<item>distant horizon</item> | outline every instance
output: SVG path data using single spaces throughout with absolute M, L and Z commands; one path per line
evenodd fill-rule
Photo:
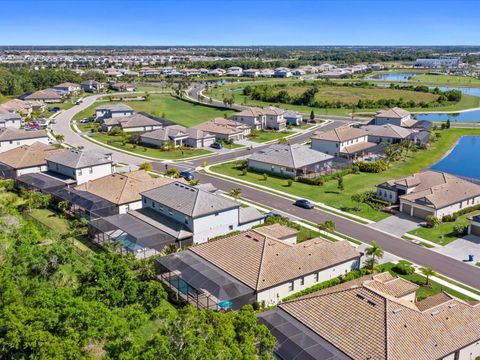
M 459 0 L 420 0 L 336 0 L 276 0 L 234 0 L 230 1 L 202 0 L 179 0 L 175 1 L 159 0 L 67 0 L 63 1 L 47 0 L 0 0 L 4 16 L 0 24 L 0 43 L 5 46 L 128 46 L 209 47 L 213 46 L 234 47 L 301 46 L 379 46 L 478 46 L 480 30 L 477 15 L 480 11 L 479 1 Z

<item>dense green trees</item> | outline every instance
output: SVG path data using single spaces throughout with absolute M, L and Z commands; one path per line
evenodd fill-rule
M 265 327 L 258 325 L 252 308 L 248 307 L 239 312 L 218 313 L 196 309 L 190 306 L 176 307 L 169 302 L 162 284 L 156 280 L 152 260 L 137 261 L 133 258 L 109 252 L 98 253 L 81 251 L 75 248 L 70 237 L 61 237 L 55 233 L 46 231 L 18 213 L 12 202 L 1 200 L 0 208 L 0 359 L 91 359 L 103 357 L 109 359 L 242 359 L 271 358 L 271 353 L 275 340 Z

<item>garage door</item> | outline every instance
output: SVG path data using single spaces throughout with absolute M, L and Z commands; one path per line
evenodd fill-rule
M 408 213 L 406 214 L 410 215 L 411 207 L 411 205 L 407 204 L 403 204 L 402 207 L 402 212 L 404 213 Z
M 480 236 L 480 226 L 476 226 L 472 224 L 471 227 L 471 234 L 473 235 Z
M 427 210 L 416 208 L 414 206 L 413 212 L 413 216 L 416 217 L 424 219 L 428 216 L 433 214 L 432 212 Z

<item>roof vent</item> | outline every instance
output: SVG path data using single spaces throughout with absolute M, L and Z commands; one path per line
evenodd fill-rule
M 367 303 L 373 306 L 376 306 L 378 304 L 376 302 L 371 300 L 367 300 Z
M 365 298 L 362 294 L 356 294 L 356 296 L 362 300 L 366 299 Z
M 437 310 L 435 311 L 434 311 L 430 314 L 433 316 L 435 316 L 439 314 L 439 311 Z
M 401 308 L 397 308 L 392 310 L 393 314 L 396 314 L 402 311 L 402 309 Z
M 451 303 L 453 304 L 449 304 L 448 307 L 451 308 L 455 307 L 457 304 L 455 303 Z

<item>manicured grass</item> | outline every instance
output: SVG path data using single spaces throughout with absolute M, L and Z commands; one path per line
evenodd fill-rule
M 206 155 L 211 153 L 210 151 L 202 149 L 182 149 L 184 150 L 177 149 L 170 151 L 163 151 L 160 149 L 148 147 L 137 145 L 135 148 L 133 144 L 127 143 L 124 145 L 122 144 L 123 140 L 121 136 L 112 136 L 102 133 L 98 133 L 96 134 L 90 135 L 91 138 L 117 148 L 121 150 L 132 152 L 140 155 L 162 159 L 180 159 L 187 158 L 195 156 Z
M 69 229 L 68 220 L 61 218 L 55 213 L 48 209 L 34 209 L 28 214 L 33 218 L 45 226 L 61 234 L 66 234 Z
M 244 145 L 233 143 L 232 144 L 228 143 L 222 143 L 223 147 L 226 149 L 237 149 L 245 147 Z
M 300 229 L 298 234 L 297 235 L 297 243 L 305 241 L 311 239 L 319 237 L 322 237 L 324 238 L 327 237 L 321 234 L 317 231 L 312 230 L 307 228 L 303 226 L 300 226 Z
M 396 273 L 391 269 L 396 265 L 392 263 L 386 263 L 379 266 L 379 271 L 383 272 L 388 271 L 395 276 L 399 276 L 420 286 L 416 293 L 417 301 L 422 300 L 426 298 L 437 294 L 442 292 L 446 292 L 458 298 L 468 301 L 472 301 L 475 300 L 463 294 L 452 289 L 439 284 L 431 280 L 429 281 L 429 285 L 425 287 L 426 278 L 420 274 L 404 275 Z
M 298 197 L 310 199 L 365 218 L 376 221 L 386 218 L 387 214 L 373 209 L 365 204 L 360 204 L 360 211 L 355 210 L 356 204 L 351 200 L 351 196 L 356 193 L 368 191 L 374 191 L 377 184 L 393 179 L 397 179 L 414 173 L 427 168 L 442 158 L 443 156 L 456 142 L 462 135 L 480 135 L 480 129 L 453 128 L 441 132 L 441 137 L 427 150 L 420 150 L 416 152 L 410 153 L 406 161 L 400 161 L 392 164 L 388 170 L 382 173 L 363 173 L 344 176 L 344 191 L 337 190 L 337 181 L 331 181 L 322 186 L 316 186 L 295 182 L 291 186 L 287 186 L 287 180 L 270 176 L 264 181 L 262 175 L 250 172 L 243 176 L 238 167 L 239 163 L 231 162 L 213 166 L 210 170 L 223 174 L 231 176 L 260 185 L 265 186 L 288 193 Z
M 235 111 L 219 109 L 191 103 L 169 95 L 161 94 L 150 94 L 150 100 L 146 101 L 129 101 L 124 103 L 131 107 L 137 112 L 145 112 L 158 117 L 164 117 L 186 127 L 190 127 L 206 121 L 215 117 L 231 116 Z M 119 101 L 115 102 L 107 102 L 103 101 L 94 103 L 88 108 L 76 114 L 72 120 L 79 120 L 93 115 L 95 108 L 101 105 L 120 103 Z
M 449 222 L 441 223 L 438 227 L 434 228 L 420 227 L 416 229 L 409 232 L 409 234 L 412 234 L 436 243 L 440 245 L 446 245 L 451 242 L 459 238 L 455 233 L 454 229 L 456 225 L 468 225 L 468 217 L 478 214 L 480 211 L 476 211 L 471 213 L 460 216 L 458 218 L 455 222 Z
M 283 131 L 279 132 L 271 131 L 264 131 L 252 130 L 250 137 L 249 135 L 249 140 L 250 140 L 261 143 L 277 140 L 285 137 L 292 134 L 294 132 L 288 131 Z
M 462 76 L 442 75 L 421 74 L 414 76 L 411 80 L 412 83 L 422 83 L 436 85 L 451 86 L 480 87 L 480 79 L 469 77 Z

